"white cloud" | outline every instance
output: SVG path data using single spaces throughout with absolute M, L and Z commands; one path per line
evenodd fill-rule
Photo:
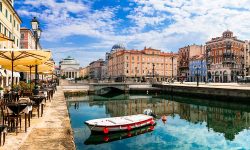
M 177 51 L 179 47 L 194 43 L 203 44 L 212 37 L 221 36 L 222 32 L 228 29 L 233 31 L 236 36 L 243 40 L 249 39 L 250 35 L 250 8 L 250 0 L 242 0 L 238 1 L 234 0 L 173 0 L 129 0 L 129 8 L 115 7 L 106 7 L 99 10 L 93 10 L 92 3 L 88 3 L 77 0 L 67 0 L 60 2 L 56 2 L 56 0 L 25 0 L 25 6 L 17 11 L 24 16 L 37 16 L 45 22 L 44 36 L 45 40 L 52 41 L 57 40 L 74 35 L 79 35 L 88 36 L 99 40 L 101 44 L 97 46 L 100 51 L 107 51 L 114 43 L 121 42 L 129 46 L 127 48 L 141 49 L 145 46 L 149 46 L 167 51 Z M 117 9 L 122 9 L 130 14 L 124 17 L 128 20 L 122 20 L 120 16 L 116 16 Z M 41 14 L 36 10 L 42 7 L 46 9 Z M 119 27 L 122 23 L 126 24 L 127 28 L 120 29 Z
M 26 5 L 18 10 L 19 14 L 23 16 L 36 16 L 44 22 L 45 26 L 44 32 L 44 36 L 45 40 L 49 41 L 58 40 L 62 38 L 74 35 L 86 35 L 92 37 L 97 37 L 101 38 L 113 33 L 113 24 L 117 23 L 113 19 L 115 8 L 105 8 L 101 10 L 91 10 L 89 5 L 79 1 L 69 1 L 69 0 L 61 2 L 56 2 L 56 0 L 47 0 L 49 1 L 39 0 L 35 1 L 31 0 L 25 0 L 24 3 Z M 42 13 L 37 10 L 42 7 L 43 7 Z

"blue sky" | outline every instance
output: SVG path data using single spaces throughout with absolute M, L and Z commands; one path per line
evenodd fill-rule
M 70 55 L 78 60 L 83 67 L 90 63 L 90 62 L 99 58 L 104 58 L 105 52 L 109 51 L 114 44 L 119 43 L 123 43 L 127 49 L 143 49 L 144 46 L 151 47 L 165 51 L 169 51 L 177 52 L 179 48 L 189 44 L 203 44 L 212 37 L 220 36 L 222 32 L 228 29 L 234 32 L 237 37 L 242 40 L 248 40 L 250 37 L 250 0 L 191 0 L 20 0 L 16 0 L 15 7 L 23 21 L 22 27 L 30 27 L 30 20 L 35 16 L 39 19 L 43 32 L 41 40 L 43 48 L 50 49 L 53 51 L 53 58 L 57 61 Z

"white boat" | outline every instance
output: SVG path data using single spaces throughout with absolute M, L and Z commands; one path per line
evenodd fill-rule
M 129 131 L 138 128 L 143 127 L 149 125 L 154 125 L 155 123 L 155 122 L 152 116 L 150 116 L 142 114 L 137 114 L 139 115 L 134 115 L 118 117 L 105 118 L 97 119 L 90 120 L 85 122 L 88 126 L 92 132 L 102 132 L 106 134 L 110 132 L 123 131 Z

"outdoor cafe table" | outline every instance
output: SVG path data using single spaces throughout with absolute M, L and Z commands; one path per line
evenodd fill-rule
M 32 109 L 32 107 L 30 103 L 26 103 L 10 102 L 12 103 L 7 103 L 6 106 L 8 110 L 8 113 L 13 113 L 15 115 L 17 123 L 16 121 L 16 132 L 17 134 L 18 122 L 18 118 L 21 114 L 22 113 L 26 114 L 25 115 L 25 132 L 27 132 L 27 114 L 29 114 L 29 113 Z M 28 115 L 29 119 L 28 117 L 30 123 L 30 115 Z M 21 129 L 21 126 L 20 127 Z
M 12 100 L 17 101 L 18 101 L 19 98 L 18 93 L 18 92 L 10 92 L 8 93 L 4 93 L 4 99 L 6 103 L 9 102 L 14 101 Z M 13 97 L 12 98 L 12 93 L 13 93 Z
M 43 101 L 45 98 L 45 96 L 43 95 L 34 95 L 29 97 L 31 101 L 35 102 L 35 104 L 32 104 L 38 107 L 37 111 L 38 109 L 38 117 L 39 119 L 40 104 L 41 106 L 41 118 L 43 114 Z

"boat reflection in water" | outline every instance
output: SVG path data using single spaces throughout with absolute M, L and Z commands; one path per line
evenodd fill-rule
M 124 139 L 136 136 L 143 134 L 148 133 L 153 131 L 156 124 L 152 125 L 146 126 L 129 131 L 121 132 L 109 133 L 111 134 L 95 133 L 97 132 L 91 133 L 91 134 L 88 139 L 83 143 L 86 145 L 95 145 L 110 142 Z

